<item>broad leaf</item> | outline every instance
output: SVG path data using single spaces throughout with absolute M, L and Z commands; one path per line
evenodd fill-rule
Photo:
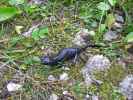
M 47 36 L 48 32 L 48 27 L 40 27 L 42 28 L 37 28 L 33 30 L 32 35 L 32 36 L 35 40 L 39 40 L 39 38 L 43 38 Z
M 101 24 L 100 26 L 99 24 L 99 33 L 103 33 L 105 31 L 106 27 L 106 25 L 105 24 Z
M 14 7 L 0 7 L 0 22 L 1 22 L 13 17 L 14 16 L 18 13 L 17 9 Z
M 107 28 L 111 28 L 113 24 L 114 22 L 115 24 L 115 18 L 113 14 L 108 14 L 105 22 L 107 24 L 105 25 L 109 27 Z
M 98 9 L 104 11 L 106 11 L 110 9 L 110 8 L 109 4 L 104 2 L 100 2 L 98 5 Z
M 23 4 L 25 0 L 9 0 L 9 4 L 12 5 L 18 5 Z
M 127 41 L 125 42 L 131 43 L 129 42 L 133 42 L 133 32 L 132 32 L 128 33 L 128 34 L 125 39 Z
M 108 0 L 108 2 L 112 5 L 110 6 L 114 6 L 116 4 L 117 0 Z
M 37 28 L 33 30 L 32 34 L 32 38 L 36 39 L 34 40 L 39 40 L 39 28 Z
M 44 38 L 47 34 L 48 32 L 48 28 L 47 27 L 43 27 L 45 28 L 41 28 L 39 31 L 39 34 L 40 38 Z

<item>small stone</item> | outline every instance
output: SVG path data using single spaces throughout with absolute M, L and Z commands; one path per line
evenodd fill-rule
M 57 20 L 55 16 L 50 16 L 50 18 L 49 18 L 51 22 L 55 22 Z
M 109 41 L 111 41 L 117 38 L 118 36 L 117 32 L 115 31 L 109 31 L 105 33 L 104 36 L 104 40 Z
M 57 80 L 53 75 L 49 75 L 48 78 L 49 81 L 56 81 Z
M 84 99 L 85 100 L 90 100 L 90 96 L 91 95 L 87 94 Z
M 51 94 L 49 100 L 58 100 L 58 96 L 55 94 Z
M 22 85 L 15 83 L 11 82 L 7 84 L 7 88 L 9 92 L 11 92 L 19 90 L 22 88 Z
M 64 73 L 60 75 L 60 80 L 68 80 L 69 78 L 67 73 Z
M 63 91 L 63 95 L 66 95 L 70 93 L 67 91 Z
M 120 89 L 121 93 L 127 97 L 128 99 L 129 100 L 133 100 L 133 74 L 131 74 L 127 76 L 121 81 L 123 82 L 120 82 Z

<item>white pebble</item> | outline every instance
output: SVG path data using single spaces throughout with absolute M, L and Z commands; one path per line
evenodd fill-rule
M 49 81 L 56 81 L 56 79 L 53 75 L 49 75 L 48 78 Z
M 22 87 L 22 85 L 15 83 L 11 82 L 7 84 L 7 88 L 9 92 L 20 90 Z
M 64 73 L 60 75 L 60 80 L 68 80 L 69 78 L 67 73 Z

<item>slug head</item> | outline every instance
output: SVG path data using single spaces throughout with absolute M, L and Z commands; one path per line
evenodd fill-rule
M 51 63 L 51 58 L 48 56 L 43 56 L 45 57 L 41 57 L 41 61 L 42 63 L 47 65 L 47 64 Z

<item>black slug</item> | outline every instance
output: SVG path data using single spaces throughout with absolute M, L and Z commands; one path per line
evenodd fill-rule
M 52 65 L 50 66 L 59 64 L 59 62 L 60 62 L 73 59 L 77 56 L 83 51 L 87 48 L 90 47 L 102 47 L 99 45 L 94 45 L 96 44 L 92 45 L 88 45 L 83 48 L 72 48 L 74 47 L 69 48 L 65 48 L 61 50 L 60 51 L 55 57 L 53 57 L 45 56 L 41 57 L 41 62 L 46 65 Z

